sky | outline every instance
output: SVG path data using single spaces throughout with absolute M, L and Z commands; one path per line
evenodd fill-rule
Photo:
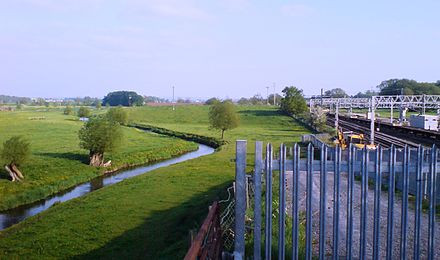
M 81 96 L 104 97 L 109 91 L 132 90 L 144 95 L 171 97 L 174 85 L 177 97 L 206 98 L 210 97 L 229 98 L 249 97 L 258 93 L 266 97 L 266 90 L 279 92 L 286 86 L 295 86 L 303 90 L 306 95 L 320 94 L 320 89 L 343 88 L 350 94 L 373 89 L 382 81 L 393 78 L 406 78 L 427 82 L 440 80 L 440 1 L 373 0 L 369 1 L 276 1 L 224 0 L 209 1 L 175 0 L 0 0 L 0 94 L 33 97 L 77 97 Z

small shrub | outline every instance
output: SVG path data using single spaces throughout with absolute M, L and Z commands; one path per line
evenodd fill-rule
M 73 112 L 73 110 L 71 106 L 69 105 L 67 105 L 64 110 L 64 112 L 63 110 L 64 115 L 71 115 Z
M 108 110 L 107 115 L 106 115 L 108 119 L 119 123 L 122 125 L 127 125 L 128 121 L 128 112 L 123 108 L 119 106 L 120 107 L 111 108 Z
M 80 107 L 77 114 L 79 118 L 80 117 L 89 117 L 91 114 L 91 112 L 89 108 L 85 107 Z

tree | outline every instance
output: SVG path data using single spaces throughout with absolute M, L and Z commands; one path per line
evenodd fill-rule
M 90 109 L 86 107 L 82 107 L 84 106 L 80 107 L 77 113 L 78 117 L 89 117 L 91 113 Z
M 107 152 L 113 151 L 119 146 L 121 142 L 123 137 L 122 130 L 120 126 L 117 122 L 109 120 L 104 117 L 99 117 L 97 118 L 93 118 L 84 124 L 84 126 L 80 129 L 79 133 L 80 145 L 81 148 L 89 150 L 89 157 L 91 166 L 104 166 L 104 153 Z
M 303 91 L 293 86 L 289 87 L 285 87 L 282 92 L 284 96 L 281 100 L 281 110 L 286 113 L 290 115 L 297 116 L 301 116 L 308 109 L 307 106 L 306 102 L 303 95 Z
M 380 91 L 380 95 L 398 95 L 402 94 L 407 95 L 420 95 L 424 94 L 435 95 L 440 95 L 440 85 L 436 85 L 436 83 L 418 82 L 414 80 L 404 79 L 391 79 L 381 82 L 377 87 Z
M 114 92 L 111 92 L 107 94 L 104 98 L 102 103 L 106 105 L 108 104 L 111 106 L 142 106 L 144 101 L 144 98 L 133 91 L 118 91 Z
M 240 105 L 246 105 L 250 104 L 250 103 L 249 99 L 248 99 L 244 97 L 241 98 L 236 102 Z
M 379 95 L 379 93 L 374 91 L 368 90 L 367 91 L 363 92 L 365 93 L 359 92 L 355 95 L 352 97 L 359 98 L 372 98 L 370 97 Z
M 318 106 L 319 107 L 315 107 L 312 109 L 312 113 L 310 115 L 310 122 L 313 128 L 320 132 L 324 132 L 326 130 L 327 124 L 326 126 L 327 120 L 327 118 L 325 112 L 322 108 Z
M 261 105 L 265 104 L 265 99 L 259 94 L 257 94 L 255 95 L 249 99 L 249 102 L 253 105 Z
M 232 102 L 226 101 L 222 101 L 224 102 L 219 102 L 214 104 L 210 107 L 209 114 L 209 118 L 210 124 L 212 128 L 221 130 L 222 140 L 224 137 L 224 132 L 227 130 L 232 129 L 237 127 L 239 123 L 238 117 L 235 111 L 235 107 Z
M 348 97 L 348 96 L 344 90 L 340 88 L 335 88 L 327 91 L 325 91 L 324 95 L 327 96 L 334 98 L 343 98 Z
M 5 164 L 5 168 L 11 177 L 13 181 L 20 181 L 24 179 L 23 175 L 18 168 L 20 166 L 27 160 L 30 154 L 30 143 L 26 140 L 19 136 L 14 136 L 9 139 L 3 143 L 3 148 L 1 152 L 1 157 Z
M 63 110 L 64 115 L 71 115 L 73 112 L 73 110 L 71 106 L 69 105 L 67 105 L 64 110 L 64 112 Z
M 127 125 L 128 121 L 128 115 L 127 111 L 120 106 L 118 107 L 110 108 L 107 113 L 106 115 L 108 119 L 113 121 L 117 122 L 122 125 Z
M 205 101 L 205 104 L 208 105 L 212 105 L 216 103 L 220 102 L 220 100 L 214 97 L 211 98 Z
M 101 101 L 97 101 L 95 107 L 96 105 L 96 109 L 100 110 L 102 107 Z
M 16 107 L 17 110 L 21 110 L 23 107 L 21 103 L 19 102 L 17 102 Z
M 270 105 L 275 105 L 274 100 L 274 94 L 270 94 L 268 98 L 268 101 Z M 278 101 L 279 103 L 282 98 L 282 96 L 278 94 L 275 94 L 275 102 L 277 102 Z

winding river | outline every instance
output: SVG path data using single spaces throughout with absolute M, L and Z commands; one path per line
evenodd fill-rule
M 100 188 L 114 184 L 126 179 L 160 168 L 206 155 L 211 154 L 216 150 L 208 146 L 199 144 L 198 150 L 170 159 L 151 164 L 117 172 L 110 174 L 97 177 L 88 182 L 76 186 L 72 188 L 58 193 L 40 201 L 33 203 L 20 206 L 15 208 L 0 212 L 0 231 L 22 221 L 41 212 L 46 210 L 56 203 L 64 202 L 75 198 L 83 196 Z

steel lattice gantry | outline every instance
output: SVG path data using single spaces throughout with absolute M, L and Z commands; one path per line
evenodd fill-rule
M 318 105 L 325 107 L 335 107 L 337 104 L 339 108 L 370 108 L 372 103 L 374 104 L 374 109 L 383 108 L 400 107 L 414 109 L 421 108 L 436 109 L 440 109 L 440 95 L 396 95 L 394 96 L 374 96 L 370 98 L 313 98 L 308 101 L 309 106 L 313 106 Z
M 338 116 L 339 108 L 368 108 L 371 113 L 370 142 L 374 145 L 374 136 L 375 128 L 374 130 L 375 115 L 374 110 L 382 108 L 391 109 L 390 118 L 391 124 L 393 121 L 393 108 L 406 109 L 422 109 L 422 114 L 425 114 L 425 109 L 440 109 L 440 95 L 395 95 L 393 96 L 373 96 L 370 98 L 320 98 L 318 97 L 309 99 L 308 102 L 310 109 L 316 105 L 326 107 L 335 108 L 336 112 L 335 119 L 335 126 L 338 127 Z

